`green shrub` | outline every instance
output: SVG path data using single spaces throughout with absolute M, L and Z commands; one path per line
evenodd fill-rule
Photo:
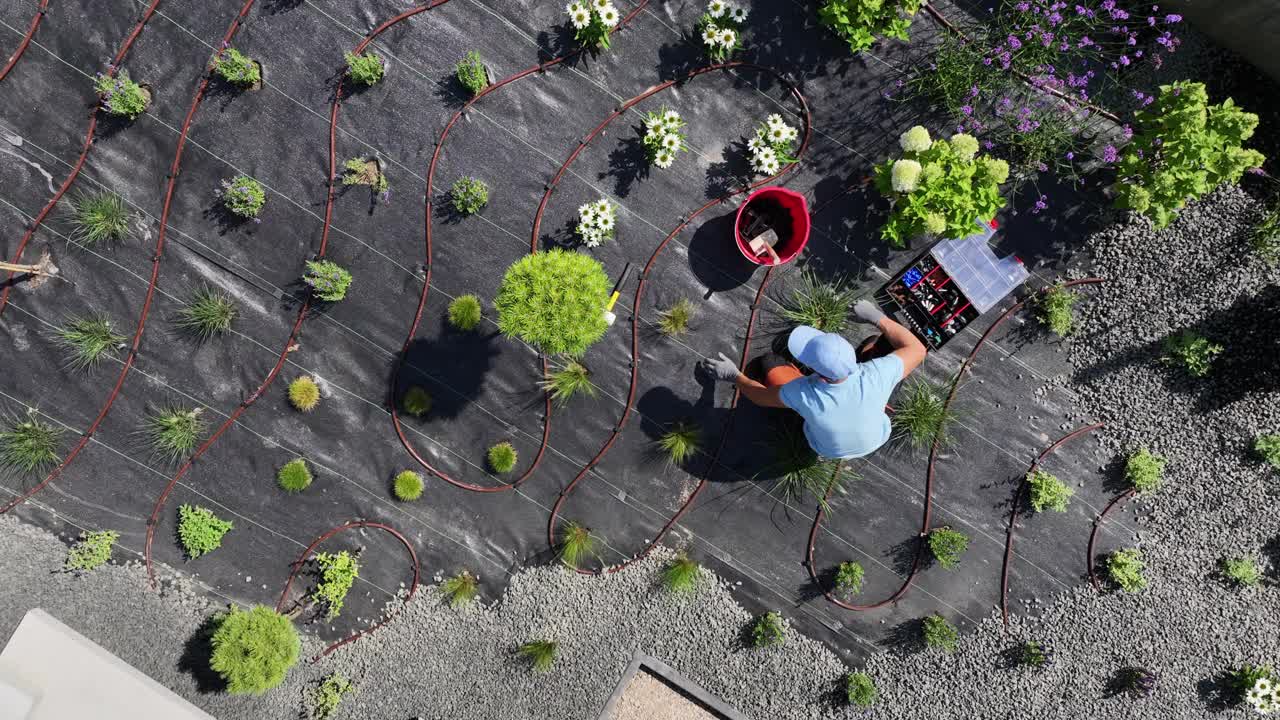
M 170 406 L 153 411 L 146 417 L 142 431 L 155 454 L 173 461 L 193 451 L 205 426 L 201 417 L 204 408 L 189 408 L 177 406 Z
M 433 400 L 430 394 L 423 388 L 419 386 L 412 386 L 406 392 L 402 399 L 402 406 L 404 411 L 415 417 L 420 418 L 429 413 L 433 405 Z
M 845 684 L 846 698 L 849 705 L 861 708 L 869 708 L 874 704 L 878 696 L 878 691 L 871 677 L 866 672 L 854 672 L 847 675 Z
M 34 410 L 28 410 L 25 419 L 14 418 L 10 419 L 8 429 L 0 433 L 0 462 L 7 471 L 28 475 L 42 474 L 56 466 L 60 460 L 58 450 L 63 430 L 41 420 Z
M 344 604 L 345 598 L 359 575 L 359 561 L 346 550 L 333 554 L 318 551 L 314 557 L 321 577 L 312 594 L 312 599 L 326 608 L 326 619 L 331 620 L 339 615 Z
M 371 87 L 383 78 L 385 71 L 385 64 L 379 56 L 371 52 L 367 52 L 357 55 L 347 51 L 344 56 L 348 67 L 348 73 L 351 79 L 358 84 Z
M 229 330 L 238 313 L 238 308 L 229 295 L 207 288 L 202 288 L 196 292 L 191 301 L 178 311 L 175 324 L 181 329 L 190 333 L 199 340 L 205 340 Z
M 309 487 L 313 478 L 312 473 L 304 458 L 299 457 L 288 462 L 278 469 L 277 480 L 280 487 L 287 492 L 292 493 L 300 492 Z
M 819 7 L 819 20 L 849 45 L 851 52 L 857 53 L 870 47 L 877 39 L 887 37 L 905 41 L 909 38 L 907 32 L 913 17 L 924 3 L 924 0 L 827 0 Z
M 581 356 L 591 344 L 600 339 L 608 327 L 603 313 L 610 293 L 608 277 L 600 263 L 587 255 L 558 249 L 526 255 L 507 270 L 494 304 L 498 312 L 498 327 L 504 334 L 525 340 L 544 353 Z
M 861 591 L 864 580 L 864 570 L 858 562 L 847 561 L 839 564 L 835 577 L 835 584 L 837 591 L 852 595 Z
M 419 499 L 424 492 L 424 481 L 420 474 L 411 470 L 404 470 L 396 475 L 393 480 L 393 492 L 399 500 L 408 502 Z
M 1209 373 L 1214 358 L 1225 349 L 1220 345 L 1211 342 L 1193 331 L 1186 331 L 1166 338 L 1163 346 L 1165 354 L 1162 359 L 1167 364 L 1180 367 L 1193 377 L 1203 377 Z
M 669 563 L 662 573 L 662 584 L 669 592 L 678 593 L 685 593 L 695 589 L 702 574 L 702 570 L 698 563 L 690 558 L 682 551 Z
M 843 278 L 837 277 L 828 282 L 823 281 L 807 268 L 800 273 L 796 286 L 789 295 L 780 299 L 779 316 L 793 324 L 810 326 L 825 332 L 840 333 L 847 328 L 851 309 L 856 301 L 856 291 L 846 286 Z
M 470 573 L 464 570 L 453 577 L 445 580 L 441 586 L 441 591 L 451 607 L 456 609 L 472 602 L 478 596 L 478 579 Z
M 1073 306 L 1079 299 L 1077 295 L 1065 288 L 1061 283 L 1049 288 L 1042 293 L 1036 303 L 1036 315 L 1040 322 L 1054 334 L 1060 337 L 1065 337 L 1073 332 L 1075 325 Z
M 1151 109 L 1136 111 L 1136 133 L 1120 160 L 1115 187 L 1118 207 L 1131 209 L 1148 216 L 1158 229 L 1167 226 L 1185 206 L 1187 201 L 1198 199 L 1222 184 L 1238 182 L 1245 171 L 1262 165 L 1266 158 L 1259 152 L 1242 148 L 1243 142 L 1251 137 L 1258 123 L 1258 116 L 1236 107 L 1230 97 L 1219 105 L 1209 105 L 1205 86 L 1200 83 L 1183 81 L 1160 86 L 1160 94 Z
M 530 641 L 523 644 L 517 649 L 517 653 L 527 661 L 531 669 L 537 672 L 546 672 L 553 666 L 557 656 L 558 647 L 556 641 Z
M 265 187 L 257 180 L 246 175 L 239 175 L 230 180 L 223 180 L 220 196 L 226 209 L 237 216 L 248 219 L 257 218 L 266 202 Z
M 179 507 L 178 536 L 188 558 L 194 559 L 219 548 L 224 535 L 234 527 L 232 523 L 219 518 L 209 509 L 203 507 L 184 504 Z
M 958 629 L 939 614 L 933 614 L 923 619 L 921 629 L 924 642 L 926 647 L 940 649 L 948 653 L 952 652 L 956 649 L 959 637 Z
M 506 473 L 511 471 L 517 463 L 518 459 L 518 453 L 510 442 L 500 442 L 489 448 L 487 455 L 488 464 L 493 471 L 499 473 Z
M 104 192 L 79 194 L 74 201 L 70 215 L 72 230 L 70 234 L 71 239 L 86 246 L 92 246 L 103 241 L 119 242 L 127 238 L 130 233 L 129 226 L 133 216 L 123 198 L 118 193 Z
M 543 389 L 551 394 L 552 398 L 562 405 L 572 397 L 580 392 L 590 397 L 596 396 L 597 389 L 590 379 L 590 372 L 585 366 L 575 361 L 566 361 L 555 367 L 552 371 L 540 384 Z
M 95 80 L 95 90 L 99 97 L 102 109 L 110 115 L 134 119 L 145 111 L 150 101 L 149 93 L 138 83 L 131 80 L 127 71 L 121 69 L 114 77 L 104 74 L 98 74 Z
M 473 330 L 480 324 L 482 317 L 482 308 L 479 298 L 472 294 L 465 294 L 454 299 L 448 307 L 448 316 L 449 322 L 454 328 L 465 331 Z
M 127 338 L 113 330 L 110 318 L 104 314 L 94 314 L 70 319 L 55 330 L 55 336 L 59 345 L 65 349 L 70 367 L 77 369 L 86 369 L 95 365 L 102 359 L 110 354 L 112 350 L 121 346 L 126 342 Z
M 234 48 L 227 48 L 215 64 L 215 73 L 228 83 L 241 87 L 251 87 L 261 82 L 260 65 Z
M 662 334 L 671 337 L 677 337 L 687 332 L 690 321 L 694 313 L 694 305 L 686 298 L 680 298 L 668 308 L 659 312 L 657 327 Z
M 940 447 L 947 447 L 955 442 L 951 431 L 956 419 L 945 401 L 949 388 L 935 384 L 922 377 L 905 384 L 905 393 L 895 405 L 891 420 L 894 438 L 918 450 L 930 447 L 936 441 Z
M 301 376 L 292 381 L 288 388 L 288 397 L 294 408 L 302 412 L 308 412 L 317 407 L 321 397 L 320 389 L 314 378 L 307 376 Z
M 1145 566 L 1140 550 L 1130 548 L 1116 551 L 1110 554 L 1105 561 L 1105 568 L 1109 579 L 1125 592 L 1135 592 L 1145 587 L 1147 583 L 1144 573 Z
M 337 302 L 345 298 L 347 292 L 352 282 L 352 274 L 337 264 L 328 260 L 320 260 L 306 262 L 307 270 L 303 277 L 303 281 L 312 288 L 315 297 L 326 302 Z
M 910 238 L 924 235 L 945 238 L 963 238 L 978 231 L 977 221 L 990 220 L 1006 203 L 998 187 L 1008 180 L 1009 166 L 1004 160 L 977 156 L 978 142 L 970 135 L 960 133 L 945 141 L 932 141 L 925 127 L 915 126 L 899 137 L 904 153 L 900 160 L 887 160 L 875 168 L 875 181 L 880 192 L 893 201 L 893 210 L 881 234 L 894 247 L 903 248 Z
M 311 695 L 308 716 L 311 720 L 327 720 L 338 708 L 344 695 L 353 690 L 355 685 L 344 675 L 335 672 L 325 677 Z
M 1242 587 L 1250 587 L 1255 586 L 1262 580 L 1262 573 L 1254 557 L 1244 556 L 1223 558 L 1221 562 L 1221 569 L 1223 576 L 1235 584 Z
M 380 164 L 376 158 L 369 158 L 362 157 L 345 160 L 342 178 L 343 186 L 360 185 L 368 186 L 373 192 L 381 195 L 384 200 L 389 199 L 389 182 L 386 176 L 381 170 Z
M 756 618 L 752 626 L 751 633 L 753 647 L 760 648 L 779 645 L 785 643 L 785 631 L 781 615 L 775 611 L 770 611 Z
M 698 427 L 691 423 L 682 421 L 675 424 L 660 437 L 656 442 L 659 449 L 673 465 L 682 465 L 697 453 L 701 444 L 701 433 Z
M 210 665 L 226 682 L 230 694 L 250 694 L 259 695 L 279 685 L 284 679 L 288 671 L 297 661 L 301 644 L 297 631 L 288 618 L 263 605 L 258 605 L 245 612 L 234 607 L 222 618 L 211 638 L 212 652 Z
M 944 569 L 951 570 L 958 566 L 960 558 L 967 549 L 970 539 L 964 534 L 946 527 L 933 529 L 928 535 L 928 546 L 935 559 Z
M 1038 469 L 1027 475 L 1027 480 L 1030 486 L 1030 501 L 1034 512 L 1042 512 L 1046 510 L 1061 512 L 1066 510 L 1069 500 L 1074 494 L 1074 490 L 1050 473 Z
M 64 563 L 64 569 L 78 571 L 91 571 L 109 562 L 114 544 L 119 538 L 119 533 L 114 531 L 96 531 L 82 533 L 78 542 L 70 548 Z
M 462 177 L 455 181 L 450 192 L 452 204 L 456 212 L 464 216 L 468 216 L 477 213 L 487 205 L 489 198 L 489 189 L 487 183 L 472 177 Z
M 765 473 L 776 478 L 774 489 L 786 500 L 799 501 L 807 495 L 825 511 L 830 511 L 829 496 L 846 494 L 846 486 L 857 477 L 846 464 L 838 460 L 820 458 L 811 448 L 803 434 L 793 424 L 784 424 L 777 427 L 769 442 L 774 456 L 773 462 L 766 467 Z
M 484 66 L 482 58 L 479 52 L 474 50 L 468 52 L 456 66 L 456 76 L 460 84 L 474 96 L 483 91 L 489 84 L 488 74 Z
M 1138 492 L 1146 494 L 1153 492 L 1159 487 L 1166 462 L 1166 458 L 1153 454 L 1144 448 L 1129 457 L 1126 462 L 1125 469 L 1125 480 Z
M 1254 444 L 1254 450 L 1258 455 L 1262 459 L 1276 469 L 1280 469 L 1280 434 L 1259 435 Z
M 1040 642 L 1032 640 L 1024 642 L 1019 646 L 1017 658 L 1019 663 L 1025 666 L 1038 669 L 1047 666 L 1051 659 L 1051 652 L 1047 646 Z
M 562 529 L 562 537 L 557 547 L 559 558 L 566 565 L 572 568 L 578 568 L 582 560 L 589 556 L 595 556 L 599 540 L 588 528 L 577 523 L 571 521 L 565 523 Z

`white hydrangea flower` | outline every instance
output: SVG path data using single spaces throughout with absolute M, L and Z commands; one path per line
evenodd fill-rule
M 620 16 L 616 8 L 610 5 L 598 11 L 600 19 L 606 26 L 611 27 L 616 26 L 620 20 Z
M 899 139 L 900 145 L 904 151 L 911 152 L 921 152 L 930 148 L 933 141 L 924 127 L 918 125 L 911 128 L 902 134 Z
M 708 3 L 707 10 L 707 14 L 714 18 L 721 18 L 726 12 L 728 8 L 728 3 L 724 0 L 712 0 Z
M 914 160 L 906 159 L 899 159 L 893 165 L 891 171 L 891 181 L 893 189 L 898 192 L 909 193 L 917 188 L 922 169 L 920 163 Z

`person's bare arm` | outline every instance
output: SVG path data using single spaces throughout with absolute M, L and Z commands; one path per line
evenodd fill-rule
M 903 379 L 913 372 L 924 360 L 927 353 L 925 346 L 909 329 L 887 316 L 878 321 L 877 326 L 894 349 L 893 354 L 899 357 L 903 364 Z
M 781 386 L 768 387 L 750 378 L 740 372 L 734 383 L 747 399 L 758 406 L 780 408 L 788 407 L 782 401 L 780 395 Z

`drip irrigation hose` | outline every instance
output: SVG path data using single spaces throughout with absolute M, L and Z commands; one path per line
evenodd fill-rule
M 20 264 L 22 254 L 35 233 L 78 177 L 86 162 L 95 140 L 95 134 L 98 123 L 99 102 L 95 101 L 89 112 L 89 121 L 81 151 L 71 171 L 48 202 L 28 225 L 13 254 L 12 264 Z M 141 33 L 144 27 L 154 13 L 161 0 L 152 0 L 117 51 L 107 69 L 106 77 L 114 77 L 123 59 Z M 10 269 L 0 292 L 0 317 L 6 308 L 16 272 Z M 16 54 L 0 77 L 0 81 L 17 60 Z M 43 6 L 32 26 L 32 33 L 43 13 Z M 29 34 L 18 52 L 24 50 L 30 38 Z
M 911 568 L 900 587 L 888 597 L 872 604 L 856 605 L 837 598 L 831 590 L 824 587 L 816 569 L 815 554 L 816 537 L 825 514 L 824 503 L 819 503 L 809 535 L 806 556 L 806 565 L 812 582 L 818 587 L 829 602 L 848 610 L 861 611 L 876 609 L 891 604 L 904 595 L 911 586 L 919 571 L 927 545 L 926 540 L 930 525 L 934 481 L 940 437 L 935 435 L 928 458 L 924 496 L 924 507 L 920 530 L 917 536 L 916 552 Z M 948 410 L 958 391 L 961 380 L 991 336 L 1010 316 L 1023 307 L 1033 298 L 1046 291 L 1047 287 L 1013 305 L 1001 314 L 980 337 L 956 374 L 956 379 L 944 402 L 944 410 Z M 1071 287 L 1096 284 L 1105 282 L 1105 278 L 1091 277 L 1064 282 L 1061 287 Z
M 608 439 L 561 492 L 553 506 L 548 521 L 548 542 L 552 548 L 556 547 L 556 525 L 561 508 L 578 485 L 608 452 L 621 434 L 631 413 L 638 384 L 640 307 L 649 272 L 669 242 L 706 211 L 735 197 L 772 182 L 797 168 L 810 143 L 812 132 L 812 118 L 806 99 L 796 86 L 782 73 L 772 68 L 741 61 L 731 61 L 695 69 L 682 78 L 661 83 L 622 103 L 583 139 L 562 165 L 547 187 L 534 220 L 531 244 L 536 253 L 541 223 L 550 196 L 570 166 L 584 149 L 615 120 L 636 104 L 660 92 L 709 72 L 742 68 L 770 74 L 789 90 L 802 109 L 805 129 L 802 142 L 796 153 L 797 161 L 785 166 L 775 174 L 708 201 L 684 219 L 655 248 L 640 274 L 632 308 L 630 381 L 627 399 L 620 417 Z M 575 568 L 580 574 L 600 574 L 617 572 L 644 558 L 685 514 L 705 487 L 731 432 L 733 415 L 741 394 L 736 387 L 730 406 L 730 414 L 716 450 L 710 457 L 703 475 L 692 492 L 640 552 L 620 564 L 592 571 Z M 762 279 L 751 306 L 740 365 L 747 363 L 760 306 L 775 266 L 769 266 Z
M 418 304 L 393 374 L 391 413 L 392 423 L 402 444 L 411 457 L 431 474 L 460 489 L 483 493 L 493 493 L 514 490 L 530 478 L 539 466 L 549 444 L 552 404 L 550 391 L 544 391 L 543 430 L 539 448 L 531 463 L 513 482 L 494 485 L 480 485 L 457 479 L 435 467 L 414 447 L 403 426 L 394 392 L 400 387 L 400 378 L 407 356 L 421 323 L 431 285 L 433 265 L 433 194 L 434 180 L 441 152 L 454 126 L 471 106 L 491 93 L 528 76 L 539 73 L 577 57 L 584 52 L 585 48 L 578 49 L 518 72 L 489 85 L 471 98 L 449 119 L 436 143 L 428 168 L 425 201 L 425 277 Z M 631 22 L 648 5 L 648 0 L 642 0 L 611 32 L 616 32 Z M 547 356 L 540 354 L 542 376 L 546 377 L 549 371 Z M 536 223 L 533 251 L 536 252 Z M 543 210 L 540 205 L 538 218 Z
M 40 0 L 36 12 L 31 21 L 27 30 L 17 48 L 0 71 L 0 81 L 4 80 L 23 55 L 33 38 L 47 11 L 48 0 Z
M 380 522 L 359 520 L 351 521 L 328 530 L 308 545 L 294 562 L 276 606 L 276 612 L 282 612 L 294 581 L 301 572 L 317 547 L 326 540 L 342 532 L 354 529 L 371 528 L 385 531 L 401 543 L 411 558 L 413 570 L 413 579 L 403 600 L 401 609 L 412 599 L 419 585 L 421 571 L 417 554 L 412 544 L 401 532 L 390 526 Z M 391 612 L 386 614 L 377 622 L 329 645 L 311 659 L 311 663 L 317 661 L 339 648 L 373 632 L 388 623 L 395 613 Z M 441 4 L 449 0 L 439 0 Z
M 1013 550 L 1015 525 L 1023 499 L 1029 485 L 1028 477 L 1037 470 L 1045 458 L 1066 442 L 1090 432 L 1105 428 L 1104 423 L 1097 423 L 1078 428 L 1057 440 L 1042 451 L 1031 464 L 1019 483 L 1010 512 L 1006 533 L 1006 539 L 1001 572 L 1001 614 L 1003 626 L 1008 627 L 1008 580 Z
M 1086 565 L 1089 579 L 1095 590 L 1101 590 L 1102 588 L 1095 571 L 1094 558 L 1094 551 L 1096 538 L 1099 527 L 1111 510 L 1137 494 L 1136 488 L 1130 488 L 1115 497 L 1095 518 L 1092 524 L 1087 549 Z

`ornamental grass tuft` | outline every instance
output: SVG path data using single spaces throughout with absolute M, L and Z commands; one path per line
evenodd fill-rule
M 487 455 L 488 464 L 493 471 L 500 474 L 509 472 L 514 468 L 518 461 L 518 453 L 510 442 L 504 441 L 496 444 L 489 448 Z
M 684 334 L 688 331 L 690 321 L 694 314 L 694 307 L 691 301 L 686 298 L 680 298 L 668 308 L 659 312 L 657 325 L 659 332 L 669 337 L 677 337 Z
M 299 457 L 292 460 L 280 467 L 277 473 L 277 482 L 282 489 L 290 493 L 297 493 L 307 489 L 312 482 L 313 475 L 304 458 Z
M 828 282 L 821 280 L 807 268 L 800 273 L 796 286 L 789 295 L 780 298 L 780 317 L 793 324 L 810 326 L 825 332 L 841 333 L 848 327 L 850 312 L 857 299 L 855 289 L 846 287 L 843 278 L 837 277 Z
M 682 465 L 699 451 L 702 439 L 700 429 L 690 422 L 682 421 L 675 424 L 656 441 L 657 448 L 662 452 L 673 465 Z
M 317 407 L 321 398 L 320 388 L 314 378 L 307 376 L 301 376 L 292 381 L 288 388 L 288 397 L 294 408 L 302 412 L 309 412 Z
M 219 548 L 224 535 L 234 527 L 232 523 L 219 518 L 208 508 L 184 504 L 179 507 L 178 537 L 188 558 L 195 559 Z
M 955 443 L 951 428 L 956 422 L 956 416 L 945 400 L 951 388 L 933 383 L 920 377 L 905 384 L 904 392 L 895 403 L 891 419 L 894 439 L 917 450 L 929 447 L 936 442 L 940 448 L 947 447 Z
M 471 294 L 466 294 L 458 297 L 451 302 L 448 307 L 448 319 L 451 326 L 461 331 L 471 331 L 478 327 L 482 319 L 482 306 L 478 296 Z
M 1072 333 L 1075 327 L 1075 320 L 1073 308 L 1079 297 L 1059 283 L 1049 288 L 1042 293 L 1035 304 L 1035 313 L 1038 320 L 1054 334 L 1060 337 L 1065 337 Z
M 830 497 L 845 494 L 847 485 L 854 481 L 857 477 L 849 467 L 841 461 L 821 458 L 812 450 L 802 432 L 790 422 L 776 425 L 770 444 L 775 460 L 765 468 L 765 475 L 777 478 L 773 489 L 786 501 L 801 501 L 806 495 L 825 511 L 830 511 Z
M 761 648 L 780 645 L 785 642 L 785 629 L 781 615 L 775 611 L 770 611 L 757 617 L 752 626 L 751 631 L 752 645 L 757 648 Z
M 553 367 L 552 371 L 540 384 L 543 389 L 551 394 L 552 398 L 562 405 L 579 392 L 591 398 L 596 395 L 597 389 L 590 379 L 590 372 L 583 364 L 570 360 Z
M 947 527 L 942 527 L 931 530 L 927 537 L 928 546 L 933 556 L 941 567 L 947 570 L 955 569 L 959 564 L 960 558 L 968 548 L 969 538 L 964 534 Z
M 192 299 L 177 313 L 176 326 L 189 333 L 197 339 L 203 341 L 229 330 L 238 313 L 237 305 L 227 294 L 208 288 L 202 288 L 196 292 Z
M 507 270 L 494 303 L 498 313 L 498 327 L 504 334 L 528 342 L 543 353 L 581 356 L 589 346 L 601 338 L 608 327 L 604 313 L 610 290 L 608 277 L 600 263 L 587 255 L 558 248 L 524 256 Z
M 73 202 L 70 217 L 72 228 L 70 235 L 71 240 L 85 246 L 93 246 L 103 241 L 117 242 L 125 240 L 130 234 L 129 226 L 133 216 L 123 198 L 116 193 L 105 191 L 94 193 L 84 193 L 77 196 Z
M 393 492 L 397 499 L 407 502 L 417 500 L 422 496 L 424 489 L 424 481 L 420 474 L 411 470 L 403 470 L 393 478 Z
M 561 531 L 561 538 L 557 546 L 558 556 L 565 565 L 576 569 L 580 567 L 580 563 L 588 556 L 595 556 L 599 540 L 588 528 L 570 520 L 564 524 Z
M 299 636 L 290 619 L 265 605 L 258 605 L 246 611 L 233 606 L 228 613 L 222 616 L 210 640 L 212 651 L 209 666 L 223 678 L 230 693 L 259 695 L 281 684 L 290 668 L 297 662 L 301 645 Z
M 54 331 L 56 341 L 66 350 L 68 366 L 74 369 L 89 369 L 127 341 L 125 336 L 113 330 L 110 318 L 104 314 L 93 314 L 70 319 Z
M 96 531 L 82 533 L 78 542 L 70 548 L 64 563 L 64 570 L 85 572 L 93 570 L 109 562 L 114 544 L 119 538 L 119 533 L 114 531 Z
M 1032 508 L 1035 512 L 1042 512 L 1048 510 L 1059 512 L 1065 512 L 1070 499 L 1074 494 L 1074 490 L 1068 486 L 1055 476 L 1042 470 L 1036 469 L 1027 476 L 1027 481 L 1030 486 L 1030 501 Z
M 402 399 L 402 407 L 405 412 L 417 418 L 421 418 L 431 411 L 433 403 L 431 395 L 423 388 L 419 386 L 412 386 L 406 392 Z
M 198 440 L 204 429 L 204 423 L 201 417 L 204 408 L 191 408 L 179 406 L 169 406 L 151 411 L 145 418 L 142 433 L 157 456 L 174 461 L 195 449 Z
M 661 576 L 662 584 L 667 591 L 674 593 L 686 593 L 695 589 L 702 575 L 702 570 L 699 564 L 693 560 L 685 553 L 681 551 L 663 570 Z
M 530 669 L 536 672 L 545 672 L 551 669 L 557 657 L 558 647 L 556 642 L 543 640 L 525 642 L 517 650 L 517 654 L 529 664 Z
M 28 475 L 43 474 L 57 465 L 60 460 L 58 449 L 63 433 L 62 429 L 41 420 L 34 409 L 29 409 L 25 418 L 11 418 L 7 429 L 0 433 L 0 462 L 6 471 L 17 474 Z
M 450 606 L 455 609 L 465 606 L 475 600 L 479 593 L 478 579 L 469 572 L 464 570 L 453 577 L 445 580 L 441 585 L 441 591 Z
M 1143 448 L 1129 457 L 1126 462 L 1124 474 L 1127 482 L 1138 492 L 1144 494 L 1150 494 L 1159 488 L 1166 463 L 1166 459 L 1161 456 L 1152 454 L 1149 450 Z

